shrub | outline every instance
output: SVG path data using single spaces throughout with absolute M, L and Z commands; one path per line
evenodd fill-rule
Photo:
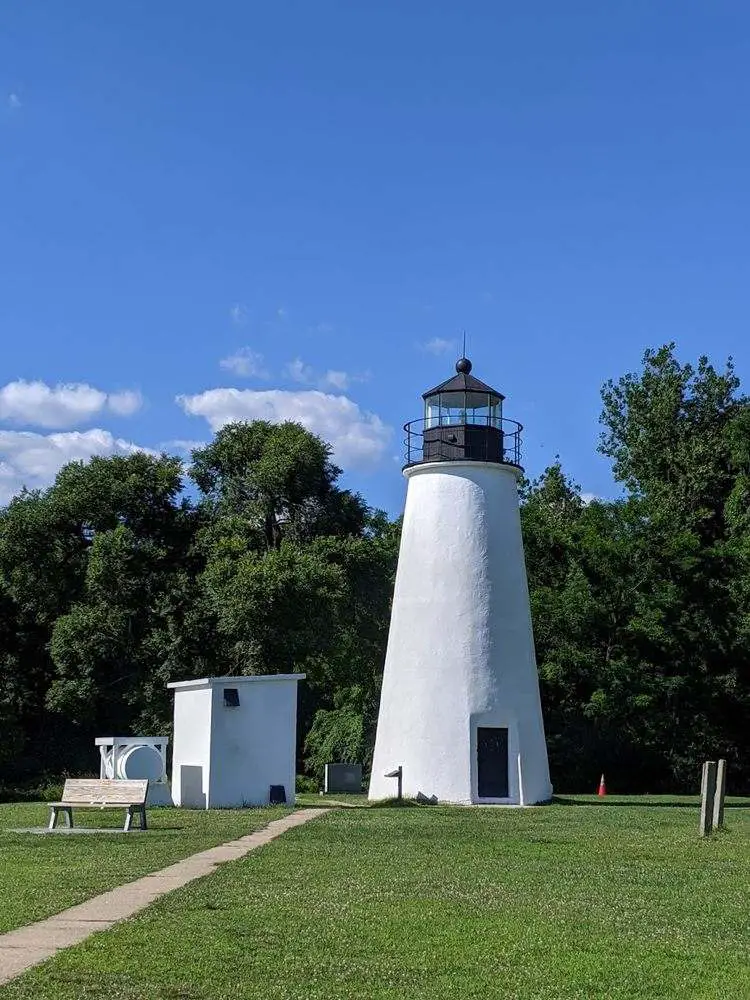
M 355 763 L 362 762 L 366 756 L 363 715 L 348 705 L 334 710 L 320 710 L 316 713 L 312 726 L 305 742 L 305 752 L 307 769 L 321 782 L 323 776 L 325 765 L 332 762 L 343 763 Z

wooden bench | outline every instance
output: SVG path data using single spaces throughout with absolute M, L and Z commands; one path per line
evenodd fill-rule
M 58 802 L 50 803 L 51 812 L 48 829 L 54 830 L 59 813 L 63 812 L 68 829 L 73 827 L 73 808 L 124 808 L 126 812 L 124 827 L 124 833 L 130 830 L 134 813 L 139 813 L 141 830 L 147 829 L 146 812 L 146 799 L 149 780 L 66 779 L 62 799 Z

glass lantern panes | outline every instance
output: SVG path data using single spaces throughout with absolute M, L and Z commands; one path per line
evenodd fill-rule
M 465 390 L 450 390 L 425 397 L 425 428 L 454 425 L 473 425 L 502 427 L 502 398 L 498 395 L 486 392 Z

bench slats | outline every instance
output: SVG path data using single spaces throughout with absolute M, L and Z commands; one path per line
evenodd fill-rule
M 139 814 L 141 830 L 147 830 L 146 809 L 145 803 L 148 789 L 148 780 L 80 779 L 67 779 L 64 787 L 62 801 L 50 804 L 50 818 L 47 830 L 55 831 L 59 812 L 63 813 L 68 827 L 73 828 L 73 808 L 107 808 L 116 807 L 125 808 L 126 813 L 123 831 L 128 832 L 131 828 L 134 812 Z
M 89 799 L 58 801 L 60 802 L 48 802 L 48 806 L 78 808 L 113 808 L 117 809 L 132 806 L 140 807 L 142 803 L 127 799 L 122 801 L 114 801 L 110 799 L 100 798 L 87 798 Z
M 106 804 L 116 806 L 139 805 L 145 804 L 148 788 L 148 780 L 80 779 L 67 779 L 59 805 L 85 806 Z

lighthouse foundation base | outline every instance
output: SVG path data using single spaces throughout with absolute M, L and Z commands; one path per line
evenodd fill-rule
M 443 743 L 438 747 L 439 738 L 420 740 L 416 746 L 411 740 L 394 741 L 387 759 L 383 747 L 379 756 L 380 771 L 372 770 L 368 796 L 372 802 L 396 797 L 397 783 L 391 775 L 401 767 L 402 794 L 405 798 L 434 797 L 441 803 L 469 806 L 528 806 L 548 803 L 552 797 L 552 788 L 548 776 L 546 756 L 535 760 L 533 750 L 525 756 L 520 747 L 518 726 L 511 722 L 481 715 L 472 717 L 466 729 L 465 740 L 452 747 Z M 391 762 L 382 767 L 386 759 Z

